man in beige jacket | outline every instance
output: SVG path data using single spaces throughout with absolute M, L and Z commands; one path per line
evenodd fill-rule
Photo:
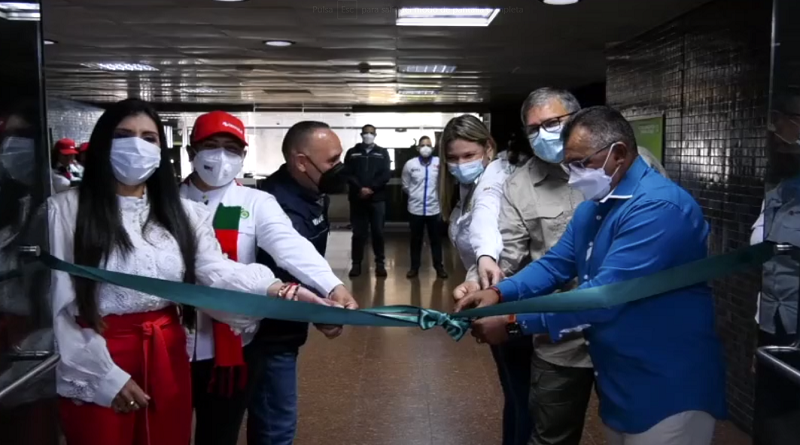
M 559 136 L 564 123 L 581 108 L 574 96 L 568 92 L 549 88 L 542 88 L 530 93 L 522 108 L 522 118 L 534 155 L 525 166 L 518 169 L 506 182 L 499 218 L 499 223 L 504 246 L 498 265 L 505 275 L 512 275 L 544 255 L 561 237 L 576 208 L 584 199 L 581 193 L 568 187 L 568 175 L 560 163 L 563 158 L 563 145 Z M 495 357 L 504 390 L 523 391 L 518 382 L 528 381 L 530 428 L 529 445 L 580 445 L 585 415 L 594 381 L 594 375 L 585 340 L 579 332 L 553 344 L 546 335 L 533 338 L 533 355 L 529 351 L 530 338 L 517 338 L 500 347 Z M 455 289 L 454 296 L 457 300 L 480 287 L 477 268 L 473 268 L 468 273 L 466 282 Z M 645 162 L 666 176 L 666 172 L 656 158 L 648 151 L 640 147 L 640 154 Z M 514 319 L 506 317 L 510 335 L 514 325 Z M 517 399 L 523 394 L 515 394 L 510 398 Z M 521 366 L 521 362 L 528 362 L 531 366 Z

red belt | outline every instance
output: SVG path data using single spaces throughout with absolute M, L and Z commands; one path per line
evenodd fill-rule
M 176 307 L 172 306 L 158 311 L 120 315 L 110 315 L 102 318 L 106 328 L 102 332 L 103 337 L 107 339 L 116 337 L 133 336 L 140 337 L 143 355 L 143 389 L 152 399 L 151 407 L 156 408 L 159 400 L 168 400 L 177 394 L 177 389 L 168 348 L 164 336 L 164 327 L 179 323 Z M 82 321 L 78 320 L 79 326 L 88 327 Z M 150 375 L 158 375 L 157 379 L 151 379 Z

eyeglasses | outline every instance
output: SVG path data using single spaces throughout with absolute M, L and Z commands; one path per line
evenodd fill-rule
M 595 151 L 588 156 L 580 160 L 568 162 L 562 162 L 562 166 L 563 165 L 571 169 L 585 169 L 587 164 L 593 157 L 602 152 L 609 149 L 614 146 L 618 142 L 614 142 Z
M 550 133 L 554 133 L 560 131 L 563 124 L 564 119 L 571 116 L 577 112 L 572 112 L 549 119 L 543 122 L 539 125 L 535 125 L 525 126 L 525 131 L 527 135 L 535 137 L 539 134 L 540 130 Z

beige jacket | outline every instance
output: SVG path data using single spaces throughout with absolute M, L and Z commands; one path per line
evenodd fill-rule
M 558 242 L 577 207 L 584 199 L 581 193 L 568 186 L 568 175 L 560 165 L 546 163 L 534 157 L 522 168 L 509 178 L 505 186 L 500 215 L 500 231 L 505 245 L 500 257 L 499 266 L 507 276 L 513 275 L 531 262 L 539 259 Z M 578 332 L 557 343 L 552 343 L 547 336 L 536 336 L 534 340 L 535 351 L 540 358 L 555 365 L 569 367 L 592 367 L 583 336 Z

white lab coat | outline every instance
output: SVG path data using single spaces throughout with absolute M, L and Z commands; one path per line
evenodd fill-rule
M 420 216 L 431 216 L 440 214 L 440 207 L 438 193 L 438 178 L 440 165 L 440 161 L 439 157 L 433 156 L 427 164 L 422 163 L 421 157 L 416 157 L 411 159 L 404 165 L 401 177 L 403 190 L 408 196 L 408 212 L 413 215 Z

